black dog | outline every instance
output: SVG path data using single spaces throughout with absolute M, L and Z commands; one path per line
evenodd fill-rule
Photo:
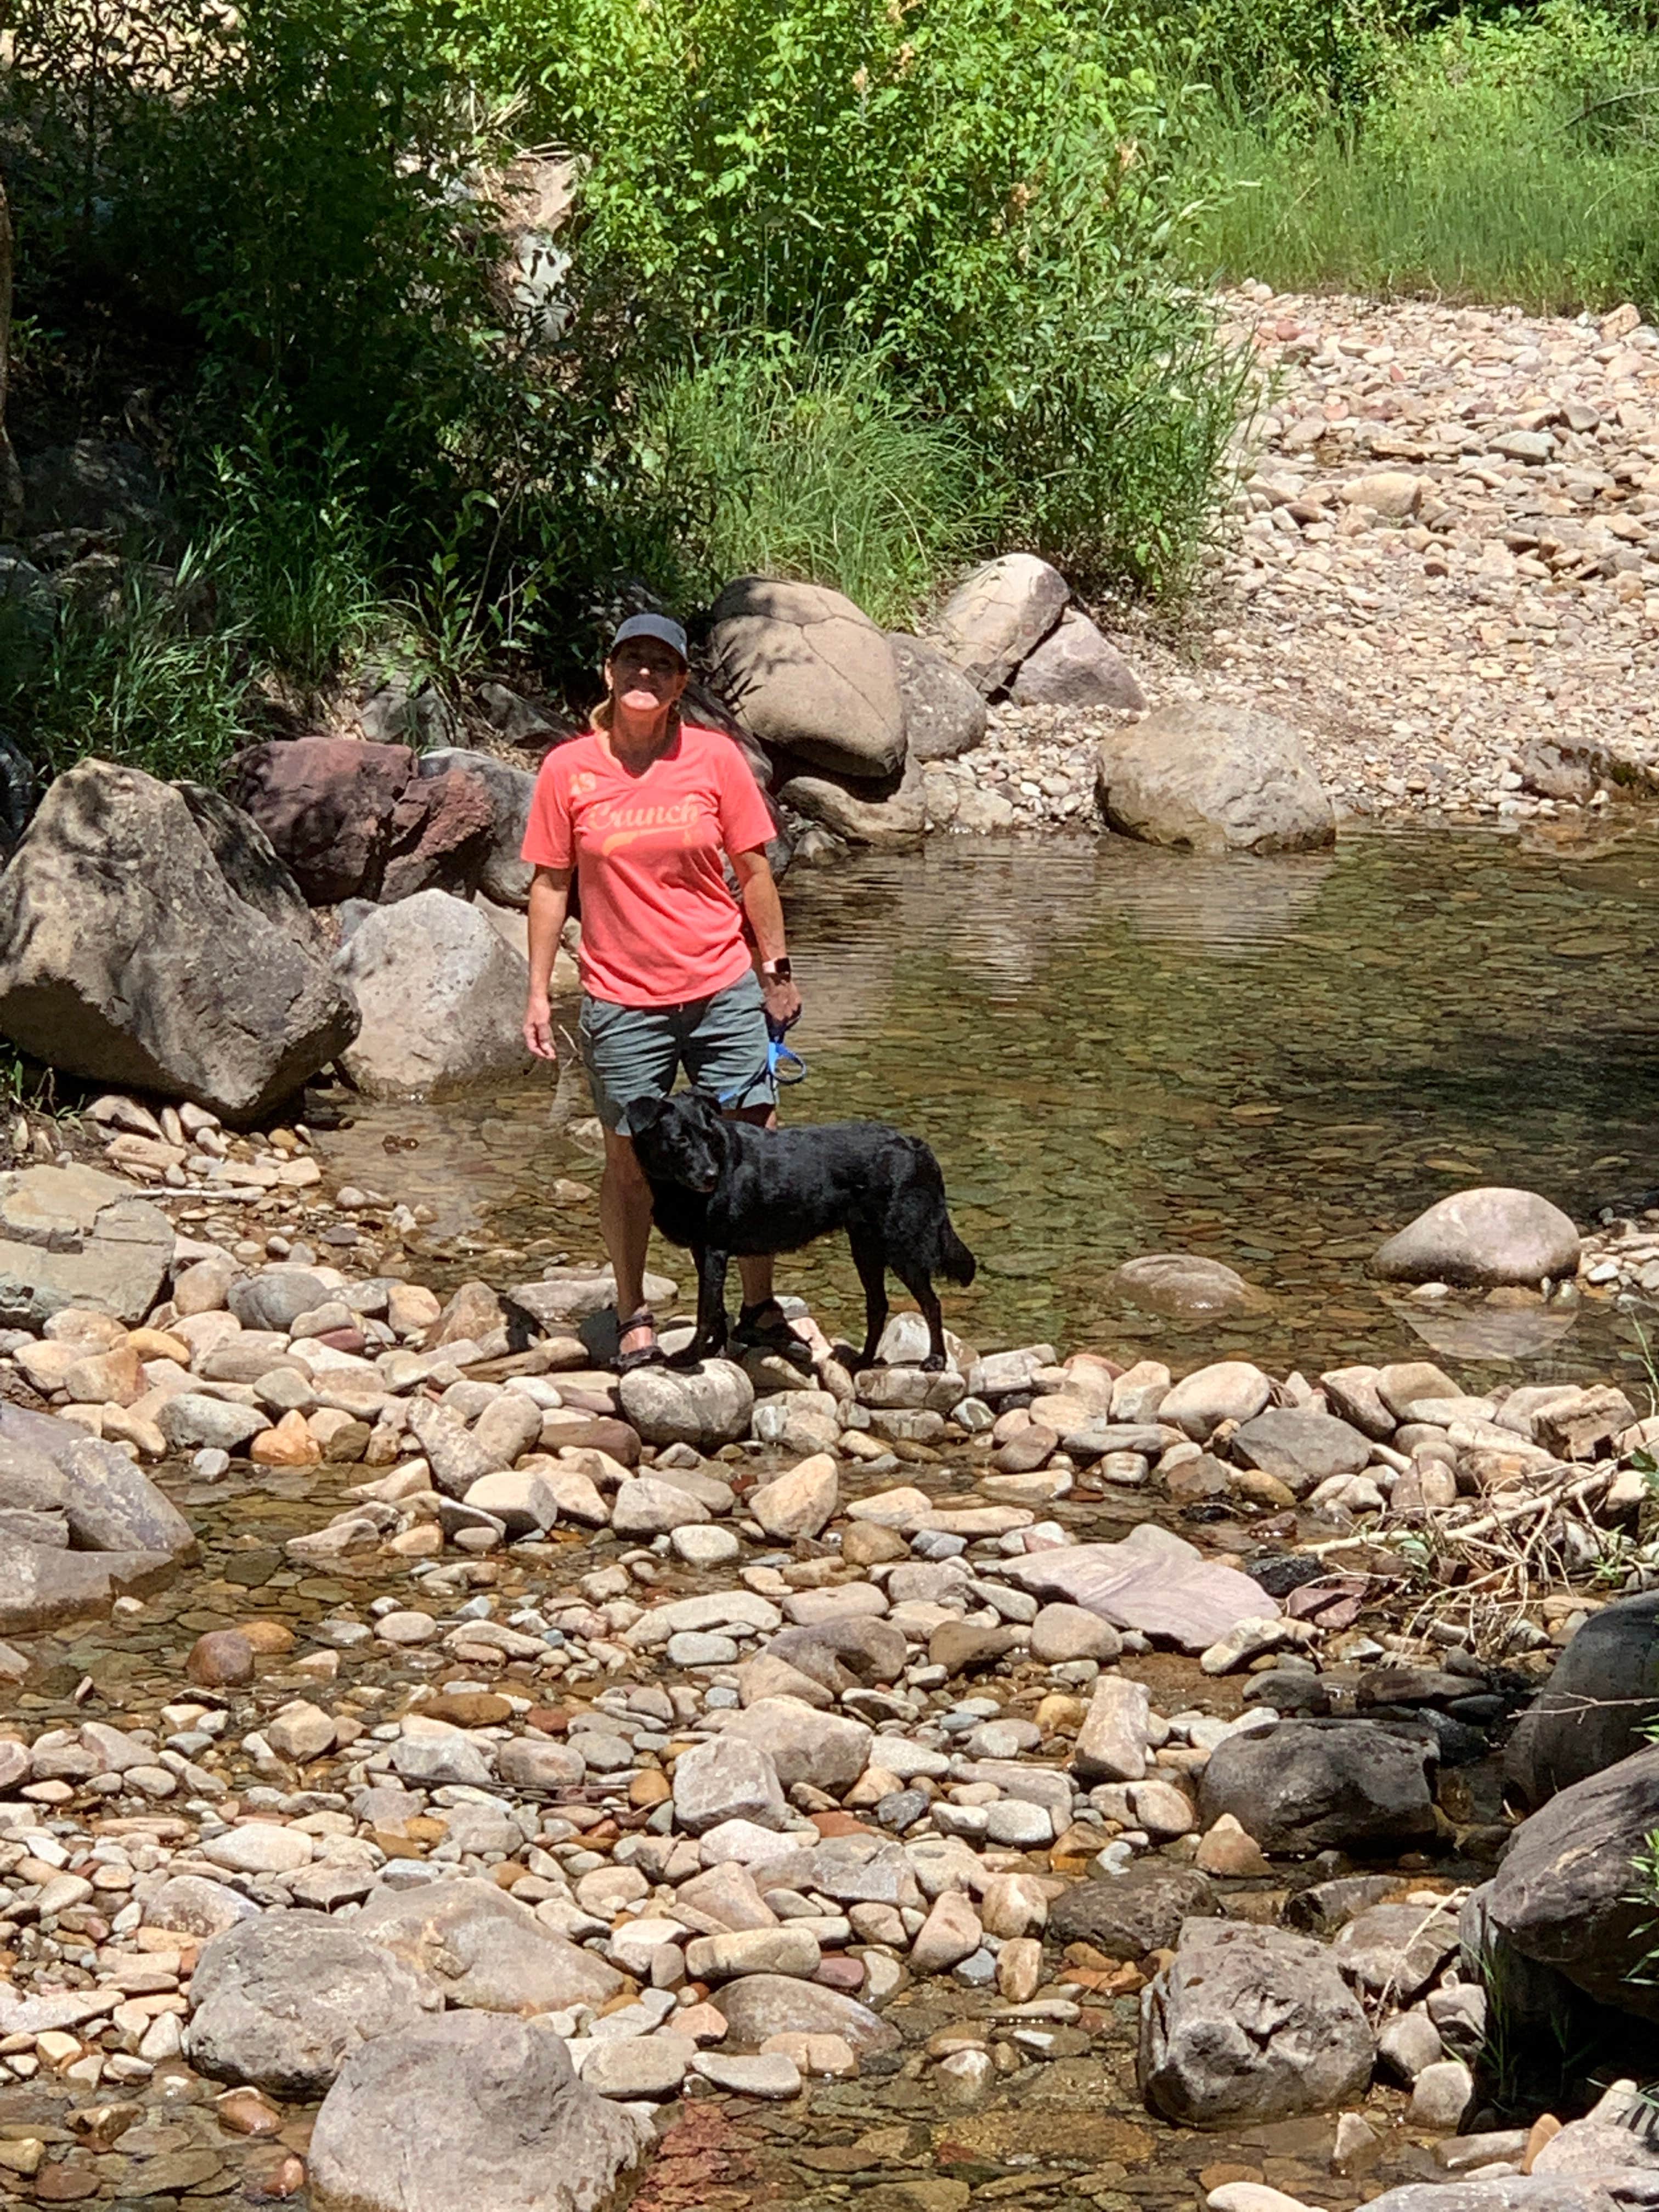
M 883 1123 L 851 1121 L 769 1131 L 723 1116 L 706 1097 L 691 1091 L 633 1109 L 629 1117 L 635 1150 L 651 1187 L 655 1225 L 670 1242 L 692 1249 L 700 1277 L 696 1330 L 687 1359 L 723 1351 L 726 1341 L 725 1284 L 730 1258 L 792 1250 L 836 1229 L 845 1229 L 866 1297 L 866 1337 L 860 1365 L 872 1365 L 889 1312 L 885 1277 L 889 1267 L 920 1304 L 930 1332 L 926 1368 L 938 1371 L 945 1364 L 942 1312 L 931 1279 L 937 1274 L 965 1286 L 974 1280 L 977 1264 L 950 1222 L 941 1170 L 927 1144 Z

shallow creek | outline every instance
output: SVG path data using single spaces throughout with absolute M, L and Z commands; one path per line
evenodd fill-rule
M 1049 1342 L 1199 1361 L 1233 1349 L 1279 1371 L 1432 1351 L 1513 1381 L 1609 1377 L 1637 1347 L 1610 1308 L 1432 1310 L 1368 1282 L 1364 1262 L 1383 1237 L 1451 1189 L 1509 1182 L 1542 1191 L 1583 1222 L 1659 1184 L 1659 1009 L 1651 984 L 1659 921 L 1659 832 L 1531 830 L 1346 836 L 1332 854 L 1279 861 L 1198 860 L 1115 840 L 936 840 L 921 854 L 866 859 L 788 878 L 789 927 L 807 1012 L 797 1036 L 811 1074 L 784 1103 L 789 1119 L 873 1115 L 927 1136 L 944 1164 L 955 1218 L 981 1266 L 971 1291 L 946 1292 L 948 1317 L 975 1343 Z M 566 1240 L 579 1257 L 596 1244 L 593 1210 L 550 1202 L 555 1177 L 596 1180 L 592 1148 L 550 1122 L 550 1080 L 535 1076 L 499 1091 L 424 1108 L 370 1106 L 325 1142 L 331 1172 L 437 1210 L 434 1242 Z M 1261 1316 L 1188 1326 L 1110 1308 L 1103 1285 L 1122 1260 L 1164 1249 L 1218 1258 L 1272 1295 Z M 784 1262 L 780 1281 L 811 1298 L 832 1334 L 862 1322 L 857 1281 L 839 1242 Z M 685 1257 L 662 1251 L 658 1263 L 685 1279 Z
M 974 1341 L 1155 1352 L 1188 1364 L 1233 1346 L 1273 1370 L 1403 1355 L 1425 1340 L 1473 1376 L 1610 1376 L 1637 1348 L 1612 1307 L 1425 1310 L 1387 1303 L 1363 1273 L 1379 1236 L 1459 1183 L 1515 1181 L 1544 1190 L 1580 1217 L 1659 1182 L 1650 1103 L 1659 1043 L 1650 982 L 1659 836 L 1630 833 L 1554 846 L 1480 835 L 1355 838 L 1311 862 L 1216 865 L 1117 844 L 953 844 L 792 881 L 791 923 L 810 1016 L 799 1036 L 813 1071 L 791 1115 L 879 1114 L 928 1135 L 943 1158 L 959 1224 L 983 1263 L 973 1291 L 950 1294 L 950 1320 Z M 1339 2212 L 1434 2166 L 1426 2139 L 1399 2126 L 1404 2094 L 1379 2087 L 1366 2102 L 1387 2148 L 1367 2173 L 1331 2174 L 1335 2115 L 1206 2137 L 1147 2118 L 1134 2092 L 1136 1971 L 1071 1986 L 1039 2063 L 991 2024 L 995 1998 L 930 1979 L 895 2001 L 906 2051 L 785 2107 L 717 2100 L 688 2105 L 635 2201 L 646 2212 L 734 2212 L 753 2203 L 915 2212 L 1029 2205 L 1047 2212 L 1192 2212 L 1220 2181 L 1259 2179 Z M 410 1590 L 406 1571 L 383 1557 L 308 1574 L 283 1558 L 283 1540 L 320 1524 L 362 1470 L 328 1468 L 205 1485 L 171 1468 L 161 1479 L 202 1529 L 204 1562 L 134 1617 L 40 1639 L 46 1665 L 14 1703 L 33 1728 L 86 1716 L 153 1727 L 196 1634 L 254 1614 L 288 1621 L 306 1651 L 323 1616 Z M 436 1283 L 477 1269 L 506 1281 L 525 1248 L 596 1250 L 592 1204 L 554 1204 L 555 1176 L 595 1182 L 592 1148 L 550 1117 L 550 1085 L 534 1080 L 434 1109 L 368 1109 L 324 1141 L 325 1172 L 437 1210 L 415 1274 Z M 310 2116 L 293 2108 L 278 2143 L 248 2143 L 219 2124 L 210 2084 L 165 2066 L 148 2085 L 75 2095 L 45 2078 L 0 2095 L 0 2134 L 82 2146 L 20 2198 L 176 2212 L 282 2191 L 283 2152 L 304 2150 Z M 1104 1309 L 1104 1276 L 1131 1254 L 1171 1248 L 1224 1259 L 1272 1294 L 1261 1319 L 1192 1329 Z M 442 1656 L 369 1645 L 343 1655 L 325 1702 L 367 1727 L 398 1711 L 411 1684 L 455 1676 Z M 520 1604 L 617 1554 L 615 1541 L 561 1534 L 474 1568 L 477 1582 Z M 983 2025 L 1010 2069 L 982 2105 L 952 2109 L 922 2045 L 937 2030 Z M 1245 1678 L 1205 1679 L 1190 1659 L 1126 1659 L 1162 1709 L 1237 1712 Z M 842 1253 L 820 1249 L 786 1267 L 833 1329 L 857 1318 L 855 1285 Z M 1079 1488 L 1058 1515 L 1081 1538 L 1120 1536 L 1146 1506 Z M 1265 1919 L 1324 1865 L 1219 1885 L 1231 1912 Z M 1461 1826 L 1498 1815 L 1491 1763 L 1447 1773 L 1441 1801 Z M 1401 1881 L 1442 1889 L 1483 1878 L 1485 1866 L 1450 1855 L 1404 1863 Z M 314 1674 L 261 1674 L 258 1711 L 318 1686 Z M 127 2095 L 144 2110 L 101 2139 L 84 2113 Z M 1205 1542 L 1244 1553 L 1264 1533 L 1216 1522 Z M 963 1489 L 963 1468 L 906 1471 L 941 1494 Z M 1039 1687 L 1008 1684 L 1009 1711 L 1035 1704 Z M 499 1686 L 542 1696 L 516 1662 Z M 672 1565 L 665 1584 L 679 1595 L 703 1578 Z

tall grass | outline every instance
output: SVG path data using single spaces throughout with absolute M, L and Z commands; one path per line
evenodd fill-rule
M 1237 92 L 1223 94 L 1188 144 L 1184 175 L 1205 209 L 1188 244 L 1194 272 L 1235 280 L 1252 276 L 1287 291 L 1331 288 L 1385 295 L 1422 293 L 1560 313 L 1659 297 L 1659 38 L 1626 29 L 1577 0 L 1548 0 L 1533 18 L 1462 19 L 1401 45 L 1368 102 L 1302 130 L 1286 130 L 1277 113 L 1251 109 Z
M 956 429 L 923 418 L 916 406 L 887 383 L 872 356 L 805 356 L 733 349 L 659 386 L 647 410 L 646 433 L 664 471 L 689 483 L 702 519 L 690 530 L 682 587 L 708 597 L 734 574 L 767 574 L 821 583 L 842 592 L 885 626 L 899 626 L 913 617 L 943 572 L 985 539 L 991 518 L 975 510 L 974 462 Z

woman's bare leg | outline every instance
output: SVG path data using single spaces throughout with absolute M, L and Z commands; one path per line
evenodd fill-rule
M 617 1311 L 623 1322 L 644 1305 L 643 1278 L 652 1221 L 651 1193 L 629 1136 L 605 1131 L 605 1164 L 600 1187 L 599 1206 L 602 1235 L 617 1279 Z M 624 1336 L 619 1348 L 625 1352 L 640 1348 L 649 1340 L 643 1328 Z
M 774 1295 L 774 1260 L 771 1255 L 740 1256 L 738 1262 L 741 1279 L 743 1304 L 748 1308 L 763 1303 Z M 730 1116 L 761 1128 L 774 1129 L 777 1127 L 777 1115 L 775 1107 L 758 1106 L 736 1109 Z

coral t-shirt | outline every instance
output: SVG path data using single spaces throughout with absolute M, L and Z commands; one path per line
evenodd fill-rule
M 581 902 L 580 975 L 585 991 L 599 1000 L 632 1006 L 665 1006 L 711 995 L 738 981 L 752 964 L 740 909 L 726 881 L 721 857 L 763 848 L 775 834 L 769 810 L 738 745 L 719 731 L 684 722 L 674 742 L 641 773 L 630 773 L 613 757 L 603 737 L 592 731 L 549 752 L 539 772 L 521 851 L 526 863 L 556 868 L 575 867 Z

